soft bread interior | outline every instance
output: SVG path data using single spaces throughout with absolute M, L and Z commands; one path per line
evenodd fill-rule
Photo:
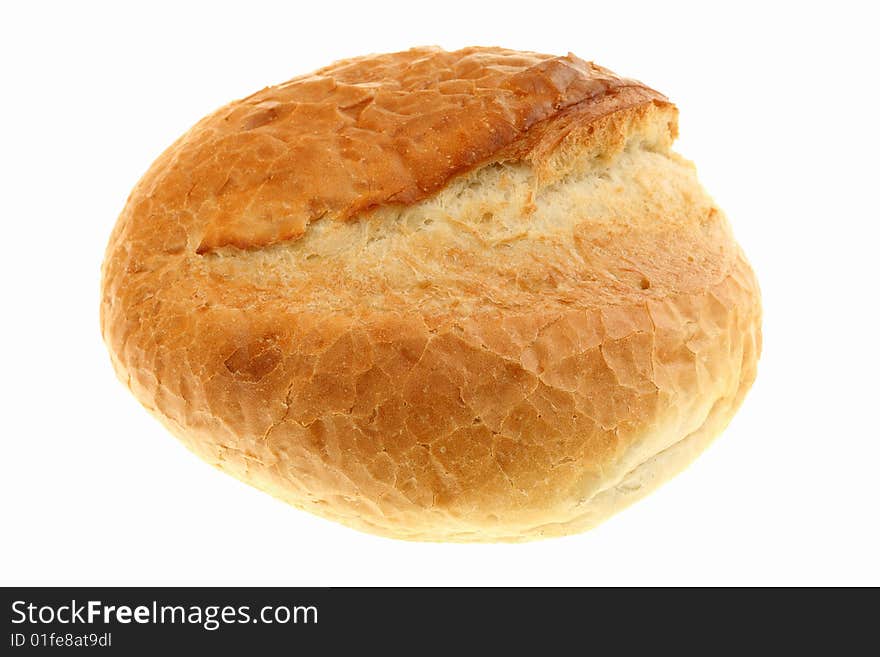
M 671 283 L 699 286 L 705 283 L 707 256 L 720 255 L 719 245 L 729 239 L 726 226 L 713 202 L 698 183 L 692 164 L 669 151 L 671 109 L 651 106 L 640 112 L 610 118 L 599 129 L 608 132 L 601 155 L 595 151 L 595 138 L 584 146 L 575 134 L 542 165 L 527 161 L 493 163 L 457 179 L 435 196 L 411 206 L 387 206 L 351 221 L 325 220 L 314 222 L 302 238 L 254 250 L 222 248 L 204 256 L 203 266 L 231 278 L 251 280 L 255 286 L 276 285 L 315 308 L 351 308 L 395 309 L 404 305 L 433 310 L 454 306 L 464 313 L 489 305 L 526 309 L 549 298 L 587 300 L 593 305 L 617 302 L 651 286 L 662 295 L 669 270 L 682 272 Z M 722 258 L 708 275 L 719 275 L 728 263 Z

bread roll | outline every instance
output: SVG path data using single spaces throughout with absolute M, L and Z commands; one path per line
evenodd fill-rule
M 103 266 L 101 325 L 117 374 L 140 401 L 201 459 L 289 504 L 364 531 L 403 539 L 441 541 L 523 541 L 584 531 L 647 493 L 687 465 L 728 423 L 754 378 L 761 340 L 759 286 L 722 213 L 698 183 L 692 165 L 669 149 L 677 133 L 677 109 L 662 94 L 569 54 L 563 57 L 493 48 L 419 49 L 345 60 L 234 102 L 204 118 L 163 153 L 135 187 L 112 233 Z

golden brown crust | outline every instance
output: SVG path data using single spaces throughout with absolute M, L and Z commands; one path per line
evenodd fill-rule
M 441 189 L 452 177 L 489 162 L 514 159 L 548 150 L 574 126 L 608 113 L 651 100 L 664 100 L 660 94 L 572 55 L 557 57 L 492 48 L 469 48 L 451 53 L 435 48 L 417 48 L 405 52 L 347 60 L 259 92 L 208 115 L 164 157 L 164 167 L 154 167 L 155 184 L 151 196 L 163 206 L 176 208 L 201 254 L 223 246 L 254 248 L 300 237 L 311 222 L 323 217 L 347 218 L 374 207 L 390 203 L 412 204 Z
M 720 211 L 697 183 L 690 165 L 668 151 L 676 130 L 676 109 L 657 93 L 578 59 L 472 47 L 458 52 L 424 49 L 345 61 L 239 101 L 205 118 L 160 157 L 133 192 L 111 238 L 103 270 L 102 329 L 118 373 L 138 398 L 203 459 L 297 506 L 372 532 L 416 540 L 522 540 L 586 529 L 676 472 L 725 426 L 753 379 L 760 346 L 760 305 L 756 282 Z

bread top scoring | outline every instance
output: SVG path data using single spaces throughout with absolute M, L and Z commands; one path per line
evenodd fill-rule
M 154 177 L 150 194 L 155 204 L 180 214 L 191 246 L 202 255 L 223 247 L 254 249 L 299 238 L 319 218 L 351 219 L 371 209 L 391 204 L 411 205 L 442 189 L 454 177 L 487 163 L 528 158 L 538 161 L 577 126 L 614 111 L 651 101 L 666 103 L 663 95 L 571 54 L 561 57 L 493 48 L 468 48 L 451 53 L 434 47 L 345 60 L 237 101 L 206 117 L 170 149 L 171 162 Z
M 545 314 L 561 307 L 598 308 L 699 291 L 723 278 L 736 252 L 726 220 L 697 181 L 692 165 L 669 150 L 677 131 L 677 109 L 657 92 L 575 58 L 481 48 L 451 52 L 424 48 L 349 60 L 235 102 L 206 117 L 167 149 L 135 187 L 110 239 L 103 271 L 106 322 L 117 316 L 128 325 L 135 321 L 129 305 L 160 298 L 162 312 L 189 314 L 206 303 L 247 309 L 264 302 L 275 310 L 311 308 L 319 312 L 414 312 L 440 318 L 506 308 Z M 398 111 L 382 110 L 393 100 Z M 457 86 L 461 93 L 439 92 Z

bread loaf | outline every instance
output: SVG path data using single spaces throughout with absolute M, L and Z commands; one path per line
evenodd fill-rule
M 102 272 L 101 328 L 117 373 L 143 405 L 204 461 L 301 509 L 368 531 L 402 539 L 448 541 L 519 541 L 573 533 L 590 528 L 680 471 L 726 426 L 755 377 L 761 339 L 759 290 L 754 275 L 720 210 L 699 184 L 692 165 L 669 149 L 677 133 L 677 108 L 657 91 L 580 59 L 493 48 L 419 49 L 345 60 L 234 102 L 205 117 L 164 152 L 135 187 L 111 235 Z

